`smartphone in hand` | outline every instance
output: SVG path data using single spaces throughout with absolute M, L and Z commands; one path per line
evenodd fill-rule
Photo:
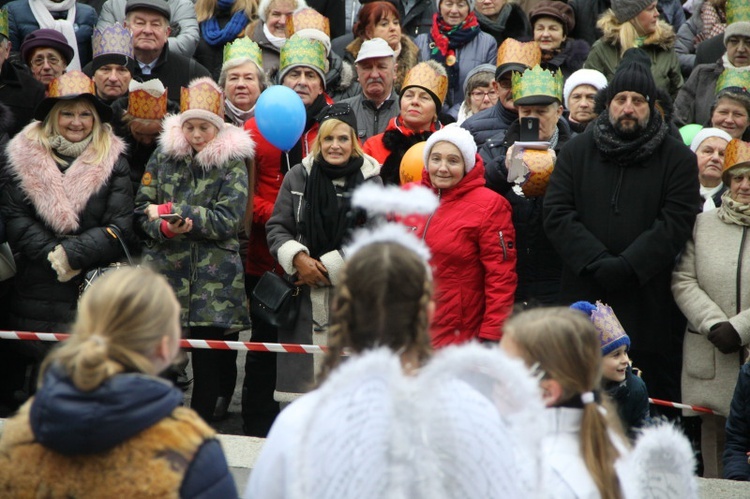
M 160 219 L 165 220 L 169 223 L 178 223 L 184 220 L 182 218 L 179 214 L 162 214 L 158 216 Z
M 539 135 L 539 118 L 533 117 L 520 117 L 520 141 L 525 142 L 536 142 L 540 140 Z

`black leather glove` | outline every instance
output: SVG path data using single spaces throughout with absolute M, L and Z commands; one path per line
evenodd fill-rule
M 621 256 L 608 256 L 594 262 L 588 266 L 588 270 L 592 273 L 594 280 L 607 291 L 616 291 L 629 284 L 633 283 L 635 275 L 633 270 L 629 263 Z
M 725 321 L 712 326 L 710 331 L 707 336 L 709 341 L 721 352 L 724 354 L 728 354 L 737 352 L 742 348 L 741 339 L 737 331 L 730 323 Z

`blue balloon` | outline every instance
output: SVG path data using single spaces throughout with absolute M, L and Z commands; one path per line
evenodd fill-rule
M 262 92 L 256 104 L 255 116 L 258 129 L 265 139 L 273 145 L 283 151 L 289 151 L 297 142 L 303 133 L 306 121 L 306 113 L 304 104 L 298 94 L 288 87 L 281 85 L 274 85 Z

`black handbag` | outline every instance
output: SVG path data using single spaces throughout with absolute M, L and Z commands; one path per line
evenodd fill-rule
M 251 313 L 259 317 L 266 322 L 276 327 L 287 329 L 293 327 L 297 317 L 300 305 L 301 291 L 300 287 L 295 286 L 286 279 L 273 272 L 266 271 L 261 277 L 252 292 L 251 307 Z
M 128 263 L 122 262 L 115 262 L 106 266 L 93 268 L 85 273 L 83 282 L 81 284 L 79 290 L 79 295 L 82 295 L 93 283 L 97 279 L 109 271 L 115 270 L 129 266 L 133 266 L 134 264 L 129 251 L 122 237 L 122 235 L 118 227 L 114 225 L 108 225 L 105 229 L 106 232 L 120 243 L 126 257 Z

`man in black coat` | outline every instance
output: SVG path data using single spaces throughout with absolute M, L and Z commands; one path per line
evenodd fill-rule
M 131 31 L 133 42 L 133 52 L 136 63 L 135 71 L 132 76 L 141 81 L 158 78 L 168 90 L 168 99 L 176 102 L 180 101 L 181 86 L 187 87 L 192 80 L 201 77 L 210 77 L 209 71 L 195 60 L 168 50 L 167 41 L 171 31 L 170 24 L 171 10 L 166 0 L 128 0 L 126 4 L 126 16 L 125 27 Z
M 547 190 L 544 209 L 544 227 L 548 237 L 564 262 L 560 296 L 568 302 L 601 300 L 612 307 L 632 340 L 631 356 L 641 369 L 650 394 L 656 398 L 679 402 L 682 340 L 685 322 L 677 308 L 671 293 L 671 274 L 677 257 L 691 234 L 700 201 L 696 157 L 686 146 L 669 134 L 669 127 L 655 106 L 657 91 L 645 54 L 639 49 L 630 49 L 605 91 L 607 108 L 585 132 L 570 140 L 560 153 Z

